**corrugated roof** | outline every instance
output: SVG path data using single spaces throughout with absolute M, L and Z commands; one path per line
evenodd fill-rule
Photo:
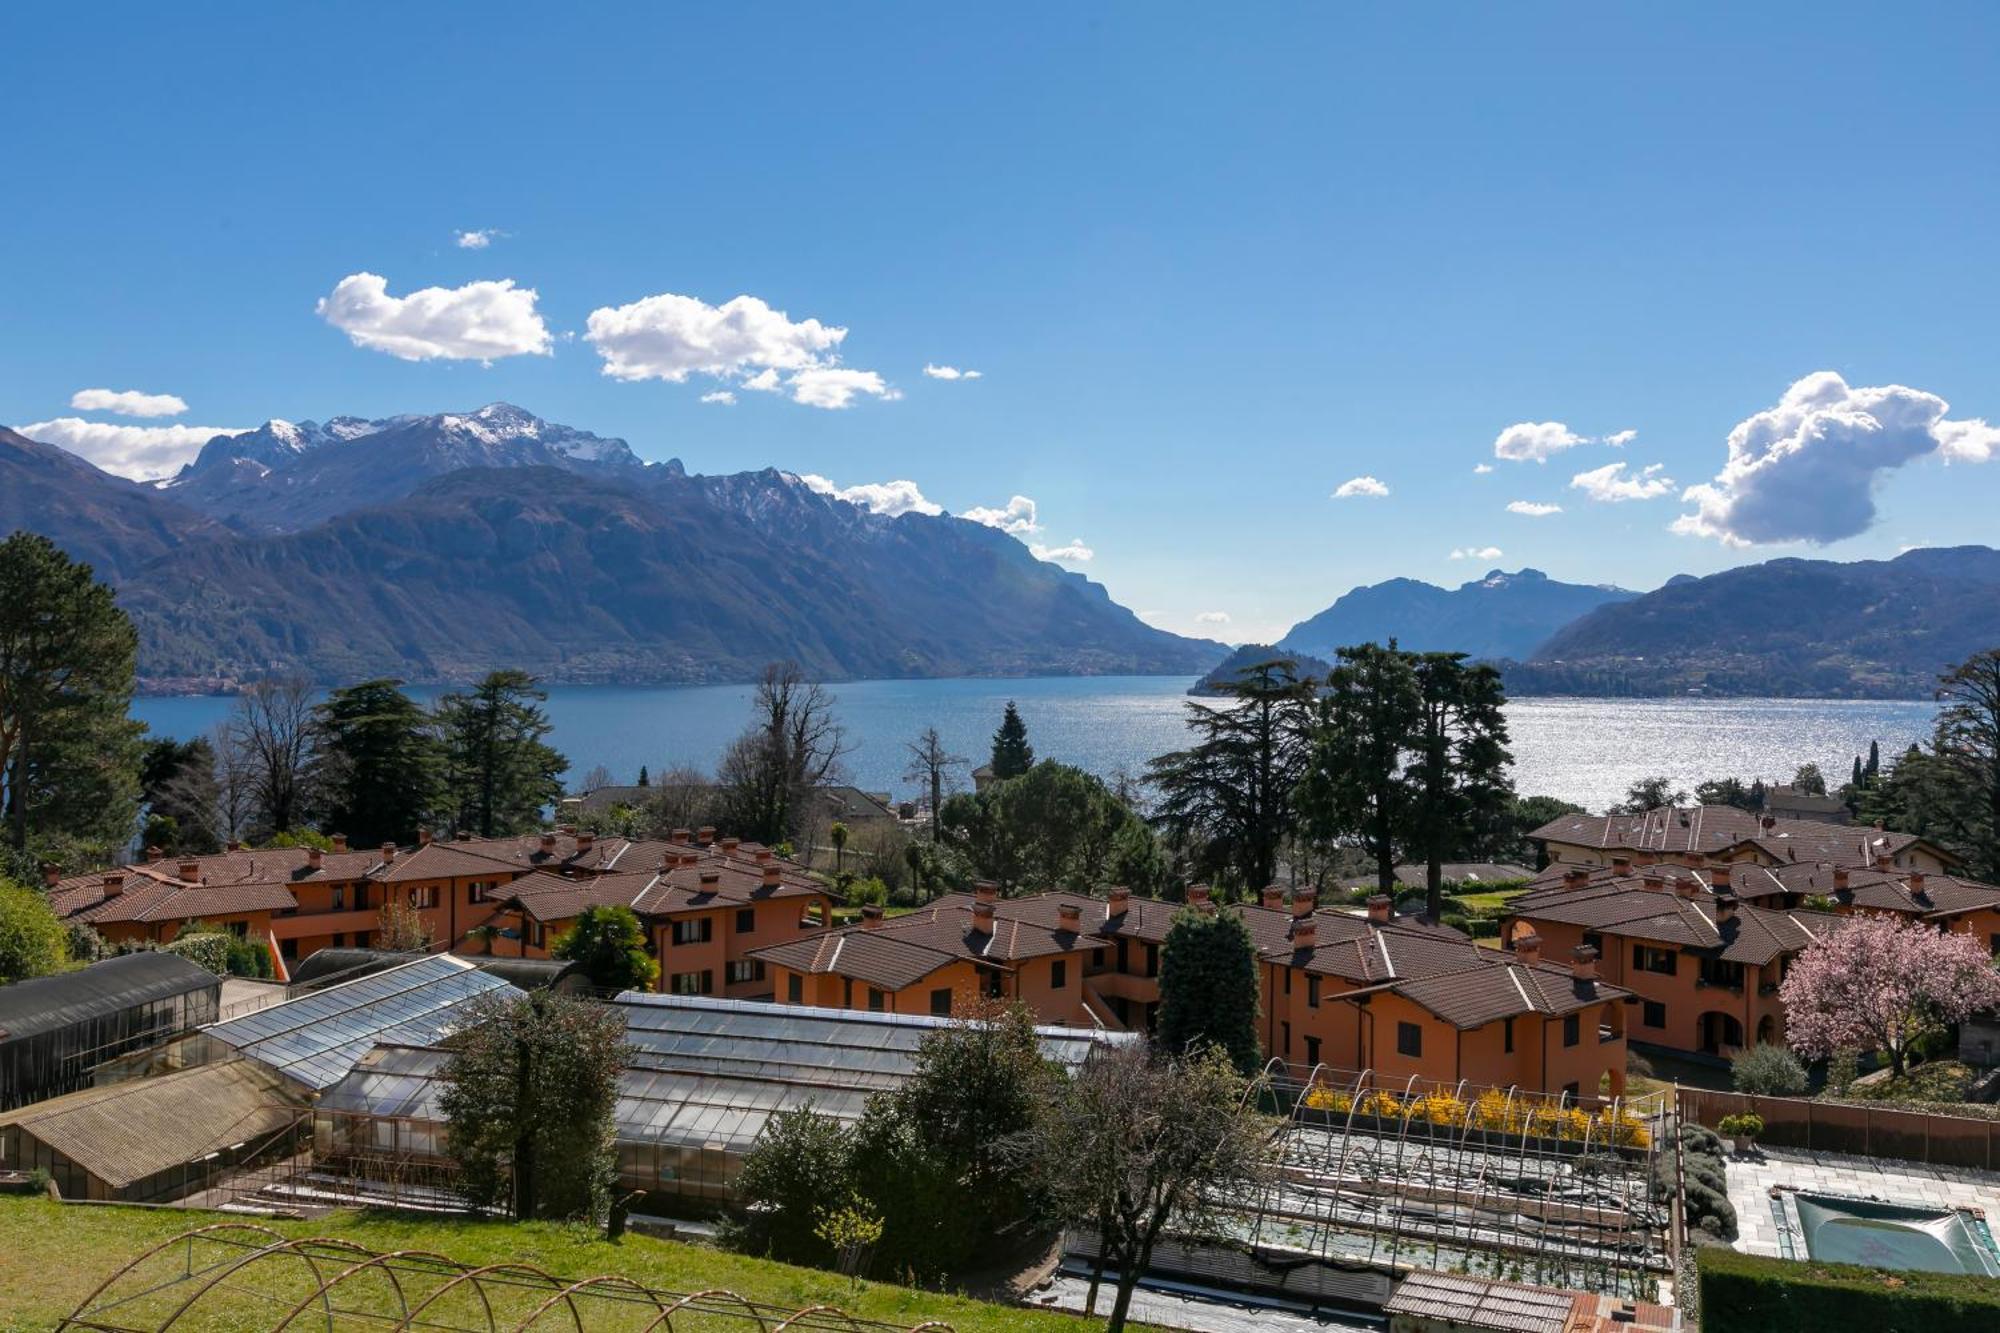
M 206 989 L 220 991 L 220 978 L 180 956 L 151 950 L 113 957 L 68 973 L 18 982 L 0 988 L 0 1041 L 16 1040 L 41 1032 L 55 1030 L 133 1006 Z

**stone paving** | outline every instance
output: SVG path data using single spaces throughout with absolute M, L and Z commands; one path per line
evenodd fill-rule
M 1748 1158 L 1729 1154 L 1726 1173 L 1730 1200 L 1737 1214 L 1739 1235 L 1734 1247 L 1753 1254 L 1780 1255 L 1778 1235 L 1770 1207 L 1769 1190 L 1776 1185 L 1912 1205 L 1943 1208 L 1972 1207 L 1983 1209 L 1990 1221 L 2000 1227 L 2000 1173 L 1967 1168 L 1928 1166 L 1920 1163 L 1764 1146 Z

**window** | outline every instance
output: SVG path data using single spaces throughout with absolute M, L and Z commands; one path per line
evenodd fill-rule
M 421 909 L 438 907 L 439 891 L 436 885 L 410 887 L 407 898 L 410 907 Z
M 1311 1066 L 1317 1066 L 1320 1062 L 1321 1038 L 1314 1036 L 1307 1036 L 1304 1040 L 1305 1056 L 1307 1064 Z
M 1129 973 L 1129 956 L 1128 939 L 1121 937 L 1116 940 L 1116 968 L 1119 973 Z M 2000 941 L 2000 936 L 1995 938 Z
M 1633 966 L 1635 970 L 1671 976 L 1676 974 L 1677 955 L 1673 950 L 1651 946 L 1635 944 L 1633 948 Z
M 1667 1026 L 1666 1007 L 1661 1001 L 1643 1001 L 1642 1008 L 1641 1025 L 1648 1028 L 1663 1029 Z
M 705 995 L 713 992 L 712 970 L 676 974 L 672 977 L 671 986 L 672 993 L 680 995 Z
M 1708 985 L 1740 989 L 1744 984 L 1744 968 L 1742 963 L 1710 958 L 1699 959 L 1698 972 L 1700 980 Z
M 1283 994 L 1290 995 L 1292 990 L 1292 969 L 1288 967 L 1283 968 L 1283 979 L 1282 986 Z
M 331 910 L 343 910 L 345 906 L 345 885 L 334 885 L 331 890 Z
M 1503 1049 L 1505 1053 L 1512 1053 L 1515 1048 L 1515 1021 L 1513 1017 L 1506 1017 L 1503 1022 Z
M 547 933 L 545 925 L 539 921 L 530 924 L 528 931 L 529 943 L 532 947 L 540 948 L 546 945 Z
M 475 904 L 486 900 L 488 891 L 491 886 L 489 882 L 481 881 L 473 881 L 468 884 L 466 901 L 470 904 Z
M 1602 935 L 1592 932 L 1585 932 L 1582 937 L 1582 943 L 1596 950 L 1601 958 L 1604 953 Z
M 885 1006 L 883 992 L 873 986 L 869 986 L 867 996 L 867 1008 L 873 1012 L 882 1012 Z
M 756 926 L 756 914 L 754 908 L 741 908 L 736 910 L 734 929 L 738 935 L 754 933 Z
M 798 1003 L 802 1001 L 802 977 L 795 973 L 789 975 L 787 979 L 787 997 L 789 1002 Z
M 1571 1047 L 1579 1044 L 1581 1027 L 1579 1014 L 1572 1013 L 1564 1017 L 1563 1026 L 1563 1046 Z
M 1309 1008 L 1318 1008 L 1320 1003 L 1320 978 L 1316 975 L 1309 975 L 1307 979 L 1307 1004 Z
M 1291 1026 L 1288 1020 L 1281 1022 L 1282 1050 L 1285 1057 L 1289 1059 L 1291 1051 Z
M 930 1014 L 937 1016 L 949 1016 L 952 1010 L 953 993 L 950 987 L 935 988 L 930 992 L 929 1003 Z
M 1066 988 L 1067 976 L 1067 960 L 1059 958 L 1053 961 L 1051 965 L 1051 988 L 1055 990 L 1061 990 Z
M 707 915 L 697 918 L 687 918 L 677 919 L 672 922 L 672 943 L 676 946 L 711 942 L 713 934 L 713 919 Z
M 372 931 L 362 931 L 355 934 L 354 941 L 357 948 L 369 948 L 372 943 Z
M 1145 976 L 1149 978 L 1157 977 L 1159 968 L 1159 949 L 1157 945 L 1148 943 L 1145 950 Z
M 345 932 L 336 932 L 333 936 L 333 947 L 338 948 L 347 946 L 347 938 Z
M 1580 1097 L 1580 1084 L 1573 1081 L 1565 1085 L 1563 1090 L 1567 1097 L 1574 1100 Z
M 1397 1050 L 1400 1055 L 1412 1057 L 1420 1057 L 1422 1053 L 1422 1030 L 1420 1024 L 1409 1022 L 1397 1022 Z
M 738 984 L 761 981 L 765 978 L 765 964 L 760 960 L 744 960 L 727 963 L 725 974 L 728 984 Z

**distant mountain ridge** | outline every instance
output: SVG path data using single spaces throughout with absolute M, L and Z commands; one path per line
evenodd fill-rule
M 1511 574 L 1497 568 L 1452 590 L 1414 579 L 1400 578 L 1353 589 L 1320 613 L 1292 627 L 1276 646 L 1329 661 L 1341 647 L 1393 639 L 1411 651 L 1461 651 L 1484 660 L 1523 658 L 1559 629 L 1599 606 L 1636 597 L 1636 593 L 1613 587 L 1572 584 L 1556 581 L 1537 569 L 1525 568 Z
M 1199 674 L 1225 653 L 1222 645 L 1159 631 L 1111 600 L 1103 586 L 1035 557 L 1012 535 L 952 515 L 878 515 L 777 470 L 691 477 L 677 460 L 648 465 L 625 442 L 545 421 L 508 404 L 465 413 L 267 423 L 254 432 L 214 439 L 171 481 L 144 485 L 114 477 L 59 449 L 0 430 L 0 531 L 39 530 L 114 579 L 141 635 L 141 678 L 153 688 L 212 689 L 275 672 L 302 671 L 327 684 L 387 673 L 414 682 L 462 682 L 497 666 L 519 666 L 555 680 L 642 683 L 742 680 L 787 657 L 821 678 L 1053 674 Z

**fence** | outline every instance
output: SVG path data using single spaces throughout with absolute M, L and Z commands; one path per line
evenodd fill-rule
M 1677 1091 L 1680 1117 L 1713 1129 L 1723 1116 L 1750 1111 L 1763 1118 L 1765 1128 L 1760 1141 L 1769 1145 L 1896 1159 L 1941 1166 L 2000 1169 L 2000 1121 L 1880 1106 L 1732 1093 L 1682 1087 Z

